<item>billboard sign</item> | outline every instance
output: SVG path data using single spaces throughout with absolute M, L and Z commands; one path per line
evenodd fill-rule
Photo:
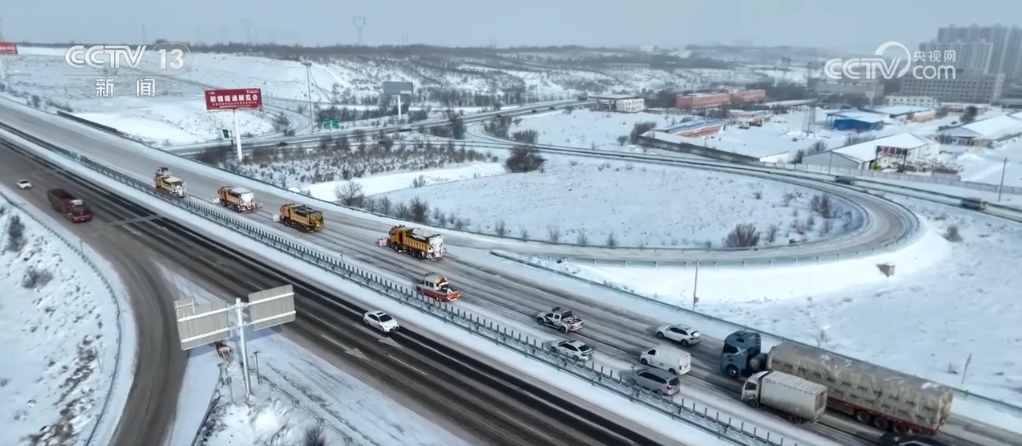
M 404 95 L 411 95 L 413 92 L 413 84 L 410 82 L 384 81 L 382 87 L 384 94 L 395 95 L 403 94 Z
M 0 55 L 18 55 L 18 51 L 16 43 L 12 42 L 0 42 Z
M 259 109 L 262 107 L 262 98 L 261 89 L 255 88 L 249 89 L 235 89 L 205 90 L 205 97 L 206 107 L 207 111 L 220 110 Z

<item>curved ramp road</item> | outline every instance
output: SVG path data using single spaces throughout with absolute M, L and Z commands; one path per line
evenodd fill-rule
M 138 330 L 137 336 L 138 352 L 135 359 L 134 378 L 124 410 L 110 446 L 161 445 L 176 415 L 178 395 L 182 385 L 187 356 L 179 347 L 173 301 L 176 297 L 170 290 L 154 260 L 159 257 L 148 250 L 142 249 L 124 235 L 124 228 L 131 224 L 108 214 L 97 214 L 92 222 L 76 225 L 55 215 L 58 221 L 101 254 L 113 265 L 126 289 Z M 0 179 L 8 185 L 21 178 L 30 178 L 34 185 L 33 189 L 16 191 L 25 201 L 46 212 L 52 212 L 45 191 L 63 186 L 73 193 L 80 193 L 78 189 L 68 186 L 60 173 L 28 161 L 7 148 L 5 142 L 0 142 Z
M 290 283 L 295 285 L 298 320 L 282 328 L 284 332 L 295 335 L 342 360 L 382 388 L 398 393 L 428 412 L 425 416 L 453 424 L 473 436 L 476 443 L 516 446 L 570 446 L 581 445 L 636 446 L 681 445 L 671 439 L 615 419 L 615 415 L 599 408 L 577 406 L 558 393 L 545 390 L 529 380 L 510 376 L 459 351 L 418 334 L 413 324 L 404 321 L 407 329 L 390 335 L 387 343 L 379 333 L 361 326 L 361 315 L 365 310 L 345 303 L 319 286 L 250 257 L 243 252 L 219 245 L 205 236 L 170 221 L 88 182 L 61 173 L 53 184 L 79 193 L 92 204 L 98 219 L 135 222 L 129 225 L 113 225 L 108 230 L 120 236 L 124 247 L 166 261 L 165 265 L 182 271 L 228 296 L 237 295 Z M 0 157 L 17 161 L 18 168 L 46 171 L 53 166 L 36 165 L 32 157 L 0 147 Z M 139 439 L 133 443 L 126 441 L 118 444 L 135 446 L 161 443 Z M 357 348 L 363 355 L 353 356 L 346 352 L 348 348 Z
M 782 178 L 792 183 L 837 195 L 859 206 L 866 214 L 867 226 L 852 237 L 844 237 L 816 243 L 735 251 L 616 249 L 525 243 L 482 236 L 474 236 L 447 230 L 447 245 L 486 249 L 499 248 L 521 253 L 596 260 L 610 262 L 630 261 L 659 262 L 743 262 L 789 261 L 794 258 L 805 259 L 843 255 L 884 247 L 915 232 L 918 222 L 915 216 L 904 208 L 877 197 L 852 189 L 805 179 Z M 234 178 L 243 186 L 253 181 L 161 152 L 134 142 L 113 136 L 23 107 L 4 104 L 0 108 L 8 116 L 7 123 L 42 139 L 80 153 L 134 175 L 142 181 L 149 181 L 158 166 L 169 166 L 175 175 L 185 180 L 190 194 L 203 201 L 212 201 L 217 188 Z M 324 211 L 329 226 L 367 229 L 383 236 L 396 220 L 384 221 L 366 214 L 320 203 L 316 206 Z M 257 198 L 268 211 L 295 200 L 294 195 L 283 191 L 273 194 L 257 190 Z M 738 168 L 714 167 L 719 170 L 742 173 Z M 770 179 L 770 174 L 754 173 L 753 176 Z

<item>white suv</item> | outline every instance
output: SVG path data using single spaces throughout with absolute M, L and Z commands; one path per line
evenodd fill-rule
M 701 341 L 700 333 L 696 330 L 684 325 L 666 325 L 658 328 L 656 334 L 657 338 L 671 340 L 680 343 L 680 345 L 685 347 L 697 344 Z
M 591 347 L 577 340 L 567 340 L 554 343 L 551 343 L 549 347 L 551 351 L 560 355 L 565 356 L 578 361 L 587 361 L 591 360 L 594 351 Z

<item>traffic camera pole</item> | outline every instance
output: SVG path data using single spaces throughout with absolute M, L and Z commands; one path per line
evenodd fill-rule
M 243 311 L 244 305 L 240 298 L 236 298 L 235 308 L 237 312 L 238 322 L 238 328 L 242 353 L 243 380 L 246 391 L 246 398 L 251 398 L 252 394 L 248 369 L 247 346 L 245 336 L 245 327 Z

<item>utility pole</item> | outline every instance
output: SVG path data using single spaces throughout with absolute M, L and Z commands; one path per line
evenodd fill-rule
M 310 126 L 315 124 L 314 115 L 313 102 L 311 96 L 311 62 L 307 60 L 301 62 L 306 67 L 307 75 L 308 99 L 309 106 Z
M 698 260 L 695 265 L 694 283 L 693 287 L 692 298 L 692 311 L 694 312 L 698 301 L 697 292 L 698 288 L 699 266 Z
M 364 46 L 363 32 L 364 28 L 367 24 L 367 18 L 363 16 L 353 16 L 352 19 L 352 25 L 356 28 L 357 32 L 357 46 Z
M 1007 162 L 1009 161 L 1007 157 L 1003 160 L 1002 169 L 999 186 L 998 187 L 998 193 L 997 202 L 999 203 L 1002 198 L 1002 191 L 1005 179 Z

